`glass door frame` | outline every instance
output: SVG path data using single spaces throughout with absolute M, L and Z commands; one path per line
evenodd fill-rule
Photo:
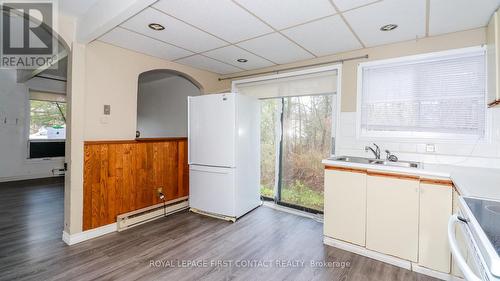
M 283 73 L 276 72 L 276 74 L 261 76 L 238 80 L 233 80 L 231 83 L 231 92 L 238 93 L 238 84 L 248 83 L 271 80 L 282 78 L 332 71 L 336 70 L 337 74 L 337 87 L 335 95 L 336 102 L 332 104 L 332 112 L 334 120 L 332 123 L 332 131 L 334 132 L 334 136 L 332 135 L 331 157 L 335 156 L 337 144 L 340 134 L 341 99 L 342 71 L 342 64 L 334 64 L 336 65 L 331 65 L 314 68 Z M 281 201 L 283 161 L 283 120 L 284 97 L 279 96 L 277 97 L 271 97 L 261 98 L 261 100 L 268 99 L 281 99 L 280 112 L 280 121 L 279 144 L 279 149 L 277 149 L 277 170 L 274 189 L 275 193 L 273 199 L 261 196 L 262 200 L 274 201 L 275 204 L 300 210 L 312 213 L 322 214 L 323 212 L 318 210 L 298 205 L 288 203 Z
M 312 213 L 323 214 L 323 211 L 296 204 L 285 202 L 281 199 L 282 194 L 283 182 L 283 171 L 284 155 L 283 151 L 284 147 L 283 143 L 284 143 L 284 118 L 285 98 L 301 97 L 302 96 L 285 96 L 287 97 L 267 98 L 265 99 L 276 99 L 280 100 L 279 115 L 279 123 L 280 129 L 279 133 L 276 138 L 276 143 L 278 148 L 276 157 L 277 161 L 276 165 L 277 169 L 276 170 L 275 176 L 278 180 L 274 179 L 276 184 L 274 198 L 264 196 L 260 196 L 265 200 L 274 201 L 275 204 L 296 209 L 307 212 Z M 332 139 L 332 143 L 330 149 L 330 156 L 334 155 L 336 136 L 330 136 Z M 337 118 L 337 104 L 333 102 L 332 107 L 332 118 Z M 335 93 L 330 94 L 320 94 L 316 95 L 317 96 L 327 96 L 331 94 L 332 98 L 337 98 Z M 332 132 L 337 133 L 336 126 L 336 122 L 332 122 Z M 315 95 L 305 95 L 308 96 L 315 96 Z

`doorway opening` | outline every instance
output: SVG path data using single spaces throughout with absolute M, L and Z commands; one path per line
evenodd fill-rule
M 33 64 L 29 65 L 17 64 L 17 68 L 0 68 L 0 83 L 2 87 L 0 94 L 0 163 L 0 202 L 4 228 L 16 234 L 11 240 L 0 241 L 0 247 L 7 252 L 18 250 L 11 246 L 21 242 L 46 241 L 59 238 L 64 228 L 65 204 L 65 193 L 69 188 L 66 172 L 71 150 L 67 144 L 70 137 L 66 137 L 66 129 L 71 125 L 69 113 L 71 107 L 67 80 L 71 82 L 70 61 L 69 56 L 71 52 L 69 46 L 60 35 L 47 24 L 41 24 L 37 18 L 25 13 L 28 10 L 0 9 L 4 21 L 14 23 L 9 30 L 14 37 L 23 38 L 23 26 L 37 26 L 38 32 L 29 39 L 53 39 L 53 48 L 49 54 L 53 59 L 42 65 Z M 35 53 L 28 57 L 37 61 L 41 58 Z M 35 44 L 46 44 L 41 41 Z
M 179 72 L 171 70 L 152 70 L 140 74 L 138 80 L 137 111 L 137 127 L 136 138 L 143 138 L 187 137 L 187 97 L 201 95 L 202 91 L 201 86 L 193 79 Z

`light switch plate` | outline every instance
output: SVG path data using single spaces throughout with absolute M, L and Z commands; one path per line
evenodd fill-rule
M 107 116 L 102 116 L 100 119 L 100 123 L 103 124 L 108 124 L 109 122 L 109 117 Z
M 111 105 L 104 105 L 104 112 L 103 110 L 104 115 L 110 115 L 110 109 L 111 111 L 110 106 Z

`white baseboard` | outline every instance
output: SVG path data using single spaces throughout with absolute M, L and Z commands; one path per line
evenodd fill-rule
M 434 270 L 424 267 L 421 266 L 415 263 L 412 263 L 412 271 L 443 280 L 450 281 L 463 281 L 463 279 L 452 275 Z
M 54 175 L 51 173 L 44 174 L 46 173 L 42 174 L 35 174 L 23 175 L 8 177 L 0 177 L 0 182 L 20 181 L 23 180 L 39 179 L 44 178 L 56 177 L 65 176 L 63 175 Z
M 356 245 L 325 236 L 324 237 L 324 244 L 325 244 L 341 249 L 351 252 L 377 260 L 409 270 L 411 270 L 411 262 L 406 260 L 401 259 L 396 257 L 384 254 L 364 248 L 364 247 Z
M 93 229 L 70 235 L 65 231 L 63 231 L 62 239 L 67 245 L 72 245 L 91 239 L 107 234 L 132 227 L 137 226 L 150 221 L 163 217 L 163 210 L 158 210 L 160 211 L 150 213 L 148 217 L 138 220 L 137 218 L 133 219 L 129 222 L 124 224 L 127 219 L 127 214 L 119 215 L 117 219 L 118 222 L 110 224 Z M 188 204 L 187 197 L 179 198 L 168 202 L 173 202 L 166 210 L 169 215 L 186 209 L 189 207 Z M 138 210 L 134 211 L 128 213 L 129 215 L 138 214 L 149 209 L 153 209 L 158 206 L 163 206 L 163 204 L 157 204 L 159 205 L 152 206 Z M 120 230 L 119 223 L 123 224 Z
M 110 233 L 117 231 L 117 225 L 116 223 L 112 223 L 104 226 L 89 230 L 78 233 L 72 234 L 71 235 L 65 231 L 63 231 L 62 239 L 65 243 L 69 245 L 73 245 L 84 241 L 104 235 Z
M 188 209 L 189 205 L 188 196 L 172 200 L 166 202 L 165 205 L 161 203 L 156 205 L 137 210 L 117 216 L 117 231 L 121 231 L 144 224 L 157 219 L 164 217 L 164 215 L 169 215 Z
M 440 272 L 420 266 L 416 263 L 396 257 L 370 250 L 364 247 L 356 245 L 343 241 L 335 239 L 330 237 L 324 236 L 324 244 L 328 245 L 364 256 L 387 263 L 396 266 L 419 273 L 436 278 L 443 280 L 450 281 L 458 281 L 463 279 L 459 278 L 447 273 Z

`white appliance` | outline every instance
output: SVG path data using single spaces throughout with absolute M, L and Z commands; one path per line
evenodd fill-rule
M 478 281 L 483 280 L 496 281 L 500 281 L 500 202 L 478 198 L 460 197 L 458 202 L 459 208 L 459 212 L 450 218 L 448 228 L 448 235 L 450 247 L 454 259 L 467 281 Z M 455 236 L 455 225 L 458 225 L 463 237 L 465 249 L 461 250 Z
M 225 93 L 188 97 L 188 154 L 190 190 L 189 201 L 191 210 L 197 212 L 230 220 L 235 220 L 260 205 L 260 109 L 259 102 L 256 98 L 233 93 Z

